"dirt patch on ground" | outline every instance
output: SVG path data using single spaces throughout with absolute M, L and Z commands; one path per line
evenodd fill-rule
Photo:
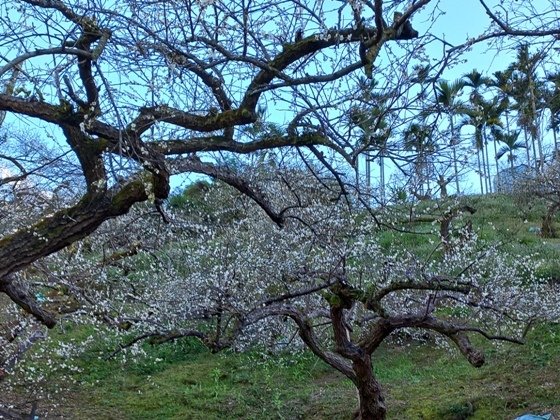
M 60 384 L 56 384 L 56 391 L 44 389 L 38 392 L 35 387 L 18 387 L 12 388 L 4 384 L 0 383 L 0 408 L 6 408 L 15 414 L 19 414 L 25 416 L 24 418 L 29 419 L 31 413 L 41 419 L 45 418 L 49 419 L 100 418 L 120 418 L 117 416 L 110 415 L 106 417 L 101 417 L 95 414 L 95 410 L 91 410 L 88 401 L 87 395 L 76 388 L 76 385 Z

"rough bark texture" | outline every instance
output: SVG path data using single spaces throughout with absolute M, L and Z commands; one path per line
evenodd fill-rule
M 381 385 L 376 379 L 373 373 L 371 360 L 371 356 L 366 354 L 360 359 L 353 361 L 353 369 L 356 374 L 356 379 L 354 383 L 358 390 L 359 402 L 359 409 L 357 418 L 361 420 L 372 420 L 385 419 L 387 410 Z
M 97 229 L 106 220 L 124 214 L 129 211 L 130 207 L 134 204 L 148 199 L 148 195 L 143 181 L 139 179 L 130 183 L 117 193 L 113 194 L 109 191 L 101 195 L 86 194 L 83 199 L 74 206 L 60 211 L 39 221 L 28 229 L 20 230 L 11 235 L 6 236 L 0 240 L 0 291 L 5 293 L 16 303 L 51 329 L 56 323 L 55 316 L 42 309 L 32 294 L 27 291 L 25 286 L 16 282 L 12 274 L 40 258 L 47 256 L 87 236 Z

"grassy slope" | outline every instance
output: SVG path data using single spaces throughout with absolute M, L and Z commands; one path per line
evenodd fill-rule
M 67 394 L 67 403 L 63 410 L 69 418 L 175 419 L 275 418 L 294 419 L 350 419 L 356 404 L 356 395 L 351 383 L 308 354 L 287 358 L 266 358 L 260 355 L 228 353 L 213 355 L 201 350 L 183 349 L 170 345 L 154 351 L 164 360 L 158 363 L 129 363 L 122 367 L 117 362 L 89 361 L 80 377 L 83 382 Z M 376 371 L 388 394 L 389 419 L 509 419 L 526 412 L 552 412 L 560 415 L 560 327 L 535 330 L 526 346 L 487 347 L 487 365 L 475 370 L 458 354 L 422 345 L 394 348 L 383 347 L 377 354 Z
M 68 418 L 105 419 L 151 419 L 276 418 L 295 419 L 350 418 L 356 405 L 356 395 L 351 383 L 308 354 L 287 358 L 266 358 L 257 354 L 210 354 L 197 345 L 181 343 L 148 350 L 159 362 L 129 361 L 123 367 L 115 361 L 102 361 L 92 354 L 82 357 L 82 374 L 72 376 L 79 382 L 63 394 L 62 405 L 54 410 Z M 390 419 L 510 419 L 525 412 L 560 414 L 560 326 L 549 326 L 533 331 L 526 346 L 505 345 L 498 348 L 487 345 L 487 365 L 475 370 L 456 353 L 417 344 L 396 348 L 384 347 L 378 352 L 375 366 L 379 378 L 386 388 Z M 472 219 L 482 238 L 507 242 L 509 248 L 518 253 L 538 252 L 548 260 L 542 272 L 560 278 L 559 241 L 544 240 L 528 230 L 539 225 L 539 205 L 528 211 L 505 197 L 470 197 L 469 202 L 479 209 Z M 383 239 L 420 250 L 432 247 L 423 237 L 389 234 Z

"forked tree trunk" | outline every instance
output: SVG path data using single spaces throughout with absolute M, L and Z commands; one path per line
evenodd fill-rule
M 376 379 L 373 373 L 371 361 L 371 356 L 366 354 L 362 359 L 353 362 L 353 369 L 356 375 L 355 386 L 357 387 L 359 399 L 359 408 L 355 418 L 362 420 L 381 420 L 386 418 L 386 407 L 381 385 Z

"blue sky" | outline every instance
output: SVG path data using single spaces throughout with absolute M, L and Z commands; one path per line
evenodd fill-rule
M 474 0 L 441 0 L 439 4 L 445 13 L 431 29 L 431 33 L 443 39 L 453 45 L 457 45 L 463 43 L 467 37 L 475 37 L 482 33 L 488 27 L 489 19 L 480 3 Z M 465 63 L 445 72 L 444 76 L 448 79 L 456 78 L 475 68 L 484 73 L 505 68 L 513 59 L 514 54 L 503 50 L 498 55 L 495 50 L 489 49 L 486 43 L 474 45 L 472 50 L 464 55 Z M 422 35 L 423 23 L 421 18 L 422 14 L 413 22 Z M 495 0 L 490 0 L 487 4 L 492 5 L 500 2 Z M 435 46 L 434 54 L 440 53 Z

